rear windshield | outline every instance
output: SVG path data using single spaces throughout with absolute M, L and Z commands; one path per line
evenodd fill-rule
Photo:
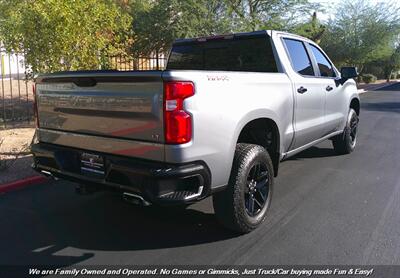
M 270 39 L 265 36 L 261 37 L 255 37 L 235 38 L 227 40 L 218 40 L 202 42 L 197 42 L 173 45 L 167 66 L 167 69 L 184 70 L 204 70 L 227 71 L 269 72 L 277 72 L 277 68 L 272 49 Z

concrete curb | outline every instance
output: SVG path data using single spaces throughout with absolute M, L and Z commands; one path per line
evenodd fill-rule
M 34 185 L 42 183 L 48 180 L 46 177 L 42 176 L 32 176 L 19 180 L 0 185 L 0 194 L 1 194 L 19 189 L 32 185 Z

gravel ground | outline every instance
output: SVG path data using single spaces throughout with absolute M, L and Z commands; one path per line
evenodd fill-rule
M 6 183 L 27 177 L 34 175 L 35 173 L 30 166 L 32 162 L 32 157 L 29 152 L 29 146 L 34 134 L 34 127 L 18 127 L 13 129 L 0 130 L 0 185 Z

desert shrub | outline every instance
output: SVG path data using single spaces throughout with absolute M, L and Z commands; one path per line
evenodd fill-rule
M 377 77 L 375 75 L 371 74 L 363 74 L 362 77 L 363 81 L 367 84 L 371 83 L 375 83 L 377 79 Z

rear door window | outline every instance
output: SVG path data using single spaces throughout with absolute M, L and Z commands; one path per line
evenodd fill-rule
M 325 56 L 318 48 L 311 44 L 309 44 L 312 52 L 316 60 L 321 76 L 326 77 L 335 77 L 336 75 L 332 65 L 329 61 Z
M 293 69 L 298 73 L 302 75 L 309 76 L 313 76 L 315 75 L 312 64 L 310 58 L 307 53 L 304 43 L 302 41 L 291 39 L 285 38 L 284 41 L 285 44 L 288 52 L 289 57 L 291 61 Z

